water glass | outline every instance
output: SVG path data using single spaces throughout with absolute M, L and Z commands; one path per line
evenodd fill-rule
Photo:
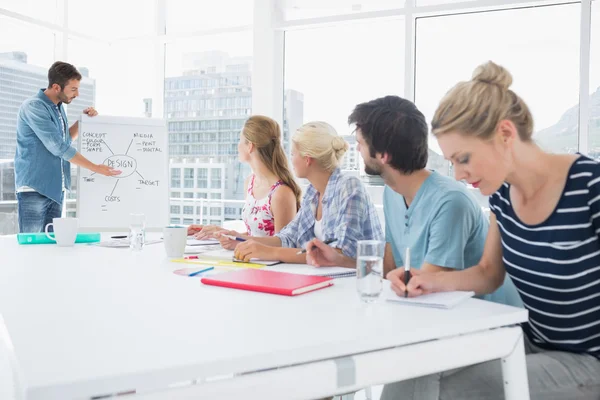
M 383 259 L 385 242 L 373 240 L 358 241 L 357 258 L 357 289 L 360 299 L 367 303 L 372 303 L 378 300 L 382 292 L 383 286 Z
M 130 249 L 134 251 L 142 251 L 145 241 L 145 214 L 130 214 L 129 238 L 130 242 Z

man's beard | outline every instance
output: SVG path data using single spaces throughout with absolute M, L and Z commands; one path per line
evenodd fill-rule
M 70 98 L 65 94 L 61 92 L 58 96 L 59 101 L 63 103 L 68 104 L 73 100 Z
M 377 176 L 381 175 L 381 169 L 376 167 L 370 166 L 365 163 L 365 167 L 364 170 L 366 174 L 370 175 Z

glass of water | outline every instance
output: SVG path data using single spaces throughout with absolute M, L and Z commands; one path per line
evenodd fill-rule
M 383 259 L 385 242 L 373 240 L 358 241 L 357 262 L 357 289 L 360 299 L 367 303 L 371 303 L 377 301 L 382 293 L 383 285 Z
M 129 241 L 130 239 L 130 249 L 134 251 L 142 251 L 145 241 L 145 214 L 130 214 Z

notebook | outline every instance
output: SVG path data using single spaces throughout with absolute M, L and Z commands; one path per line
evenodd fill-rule
M 350 277 L 356 276 L 356 270 L 342 267 L 315 267 L 305 264 L 299 264 L 293 265 L 287 264 L 284 264 L 271 267 L 267 270 L 285 272 L 304 275 L 318 276 L 335 278 Z
M 187 241 L 186 246 L 196 246 L 215 245 L 219 245 L 220 243 L 218 240 L 214 239 L 209 239 L 201 240 L 195 239 L 192 237 L 188 237 Z
M 471 291 L 460 291 L 442 292 L 429 294 L 411 298 L 406 298 L 402 296 L 398 296 L 391 288 L 386 287 L 385 292 L 385 300 L 392 301 L 408 305 L 444 309 L 449 309 L 466 300 L 474 296 L 475 293 Z
M 305 293 L 333 285 L 332 278 L 309 276 L 273 271 L 250 269 L 245 269 L 239 271 L 229 272 L 209 277 L 202 278 L 201 282 L 207 285 L 226 287 L 237 289 L 292 296 Z
M 235 262 L 242 262 L 234 258 L 234 251 L 232 250 L 221 249 L 219 250 L 203 253 L 202 259 L 216 259 L 227 260 Z M 270 266 L 282 263 L 280 261 L 268 260 L 262 260 L 254 258 L 250 260 L 250 263 L 260 264 L 264 266 Z

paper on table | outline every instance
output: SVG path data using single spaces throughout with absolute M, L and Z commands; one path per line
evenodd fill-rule
M 130 242 L 128 238 L 126 239 L 113 239 L 105 241 L 90 244 L 93 245 L 102 247 L 117 248 L 129 248 Z M 144 245 L 149 245 L 159 243 L 163 240 L 149 240 L 145 241 Z
M 340 267 L 315 267 L 305 264 L 282 264 L 268 268 L 268 270 L 298 274 L 305 275 L 328 277 L 334 278 L 356 276 L 356 271 L 355 269 Z
M 475 293 L 471 291 L 462 291 L 442 292 L 429 294 L 411 298 L 406 298 L 402 296 L 398 296 L 391 288 L 389 285 L 385 285 L 384 292 L 384 297 L 386 300 L 409 305 L 434 308 L 449 309 L 466 300 L 472 297 Z
M 211 251 L 218 250 L 221 248 L 220 244 L 216 244 L 218 245 L 195 246 L 186 246 L 184 254 L 203 254 Z
M 199 240 L 195 239 L 192 237 L 193 238 L 188 238 L 187 241 L 186 245 L 189 246 L 197 246 L 212 245 L 219 244 L 219 241 L 216 239 L 211 239 Z
M 234 259 L 234 250 L 221 249 L 219 250 L 207 252 L 202 254 L 202 258 L 212 259 L 227 260 L 232 260 L 239 263 L 239 260 Z M 275 265 L 280 263 L 280 261 L 270 260 L 263 260 L 252 258 L 249 263 L 261 264 L 266 266 L 270 266 Z

